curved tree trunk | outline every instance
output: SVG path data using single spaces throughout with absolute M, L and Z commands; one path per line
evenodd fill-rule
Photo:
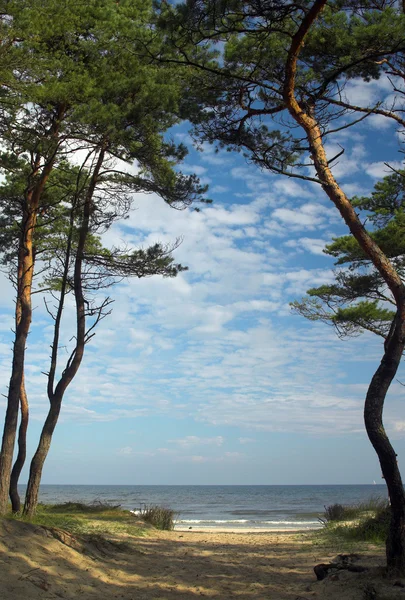
M 24 509 L 24 515 L 31 517 L 35 512 L 37 506 L 38 500 L 39 489 L 42 473 L 44 463 L 48 454 L 51 443 L 53 433 L 56 426 L 60 411 L 62 398 L 52 402 L 45 422 L 42 430 L 38 447 L 31 462 L 30 469 L 29 479 L 27 487 Z
M 370 440 L 378 456 L 387 486 L 392 508 L 392 517 L 386 547 L 388 572 L 405 575 L 405 495 L 395 452 L 385 432 L 382 419 L 384 402 L 387 392 L 401 360 L 405 344 L 405 287 L 398 273 L 390 261 L 363 226 L 353 206 L 333 176 L 325 151 L 321 129 L 311 106 L 302 107 L 295 97 L 295 81 L 298 58 L 310 27 L 325 7 L 327 0 L 315 0 L 292 40 L 285 69 L 284 100 L 289 113 L 305 132 L 314 166 L 323 189 L 340 213 L 355 239 L 384 279 L 396 302 L 397 312 L 385 345 L 385 350 L 381 363 L 373 377 L 366 396 L 364 411 L 365 425 Z
M 35 513 L 38 501 L 39 489 L 43 468 L 50 446 L 59 415 L 64 394 L 67 388 L 75 376 L 79 368 L 83 357 L 86 340 L 86 315 L 85 300 L 83 292 L 83 270 L 84 251 L 90 227 L 90 219 L 93 195 L 104 159 L 107 146 L 103 145 L 100 151 L 82 207 L 82 216 L 74 265 L 74 292 L 76 308 L 76 344 L 59 381 L 54 390 L 54 380 L 56 371 L 61 319 L 64 305 L 64 300 L 71 254 L 71 245 L 74 221 L 74 208 L 71 213 L 71 228 L 66 253 L 64 271 L 59 303 L 55 321 L 50 370 L 48 376 L 48 396 L 50 403 L 49 412 L 42 430 L 38 447 L 31 464 L 23 514 L 30 517 Z
M 20 393 L 20 410 L 21 418 L 18 437 L 18 454 L 11 473 L 9 494 L 12 506 L 12 513 L 19 513 L 21 509 L 21 503 L 18 491 L 18 483 L 20 475 L 26 459 L 26 439 L 29 417 L 29 409 L 24 380 L 24 374 L 23 376 Z
M 23 379 L 26 345 L 31 323 L 32 315 L 31 295 L 35 263 L 34 238 L 38 209 L 42 194 L 53 168 L 58 147 L 58 134 L 66 107 L 60 104 L 47 134 L 50 143 L 48 160 L 42 165 L 44 158 L 38 153 L 35 157 L 22 205 L 22 213 L 18 251 L 16 314 L 20 312 L 20 318 L 17 322 L 13 351 L 12 371 L 10 380 L 0 456 L 0 515 L 7 513 L 13 455 L 17 428 L 21 388 Z
M 25 381 L 24 372 L 23 370 L 20 392 L 20 412 L 21 418 L 18 439 L 18 454 L 12 470 L 11 472 L 9 493 L 12 506 L 12 512 L 15 514 L 19 512 L 21 508 L 20 498 L 18 492 L 18 482 L 26 457 L 26 438 L 28 425 L 29 415 L 28 400 L 25 387 Z M 21 321 L 21 303 L 17 297 L 15 318 L 16 320 L 16 329 Z
M 17 304 L 20 304 L 21 317 L 17 325 L 13 350 L 12 372 L 10 381 L 0 457 L 0 516 L 7 512 L 11 472 L 17 426 L 21 387 L 22 386 L 26 344 L 32 318 L 31 295 L 34 261 L 32 237 L 36 222 L 36 207 L 31 207 L 24 216 L 18 258 Z M 27 198 L 28 207 L 33 198 Z
M 378 456 L 383 476 L 387 485 L 391 506 L 391 521 L 386 546 L 387 567 L 390 574 L 395 575 L 403 575 L 405 571 L 405 493 L 397 460 L 397 456 L 390 442 L 383 425 L 383 408 L 386 395 L 390 385 L 396 373 L 403 354 L 405 343 L 405 327 L 403 321 L 399 316 L 394 322 L 393 332 L 387 341 L 384 355 L 380 364 L 372 379 L 367 393 L 364 410 L 364 418 L 367 434 Z M 394 325 L 396 320 L 399 325 Z

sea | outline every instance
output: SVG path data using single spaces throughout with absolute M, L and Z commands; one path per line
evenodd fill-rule
M 321 527 L 319 519 L 327 506 L 337 503 L 349 506 L 372 499 L 387 499 L 386 485 L 371 485 L 178 485 L 41 485 L 39 501 L 46 504 L 73 502 L 93 503 L 98 502 L 119 505 L 124 509 L 137 510 L 147 505 L 158 505 L 173 509 L 176 515 L 176 529 L 206 529 L 236 530 L 240 529 L 259 530 L 303 530 Z M 21 495 L 23 498 L 26 486 L 21 486 Z

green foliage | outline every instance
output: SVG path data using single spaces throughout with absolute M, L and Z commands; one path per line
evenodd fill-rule
M 98 514 L 115 511 L 117 515 L 121 505 L 113 505 L 109 503 L 105 503 L 95 500 L 93 502 L 88 504 L 79 502 L 67 502 L 59 504 L 49 505 L 41 505 L 47 514 L 52 514 L 79 513 L 79 514 L 92 513 Z
M 78 502 L 69 502 L 61 504 L 51 505 L 38 504 L 35 516 L 29 520 L 21 516 L 13 517 L 29 522 L 51 528 L 61 529 L 75 535 L 109 535 L 118 533 L 126 533 L 132 535 L 143 535 L 144 533 L 138 526 L 134 524 L 132 516 L 127 510 L 123 510 L 119 507 L 95 501 L 90 504 L 86 504 Z
M 160 18 L 158 22 L 167 38 L 156 57 L 161 61 L 171 61 L 192 66 L 192 84 L 185 100 L 197 137 L 231 150 L 239 150 L 260 167 L 279 173 L 305 178 L 308 148 L 289 119 L 284 96 L 285 68 L 292 39 L 312 3 L 306 0 L 298 3 L 211 0 L 189 0 L 180 5 L 160 1 Z M 346 82 L 355 77 L 378 79 L 386 68 L 384 57 L 396 65 L 405 47 L 404 35 L 405 17 L 398 8 L 390 3 L 355 2 L 335 0 L 328 3 L 311 27 L 299 54 L 295 76 L 295 94 L 302 108 L 316 117 L 327 131 L 329 122 L 337 116 L 333 101 L 340 96 Z M 174 47 L 177 51 L 176 59 L 169 55 Z
M 335 283 L 310 289 L 301 301 L 295 301 L 291 304 L 293 311 L 313 321 L 320 321 L 333 325 L 340 337 L 358 335 L 367 330 L 386 339 L 395 314 L 393 298 L 388 291 L 380 274 L 371 264 L 353 236 L 341 236 L 325 247 L 324 252 L 336 259 L 336 265 L 343 268 L 335 272 Z M 405 272 L 405 171 L 391 174 L 377 183 L 370 197 L 355 198 L 353 204 L 367 215 L 367 219 L 375 228 L 371 235 L 391 261 L 402 278 Z
M 347 507 L 344 506 L 338 503 L 324 507 L 325 511 L 323 515 L 319 520 L 323 523 L 334 521 L 342 521 L 348 518 L 350 518 L 347 514 Z
M 390 524 L 391 516 L 391 507 L 387 501 L 380 500 L 352 507 L 343 507 L 342 518 L 325 520 L 325 535 L 332 538 L 349 541 L 361 541 L 382 544 L 386 541 Z M 351 521 L 353 522 L 342 523 L 340 521 Z M 332 509 L 332 507 L 327 508 Z
M 202 199 L 206 189 L 194 175 L 184 175 L 176 169 L 187 152 L 184 145 L 171 143 L 164 136 L 165 131 L 179 121 L 183 110 L 180 106 L 185 76 L 171 65 L 157 66 L 151 63 L 149 55 L 160 39 L 152 27 L 152 3 L 148 0 L 132 0 L 118 3 L 112 0 L 91 0 L 84 4 L 76 1 L 62 4 L 53 0 L 35 0 L 28 5 L 21 0 L 5 1 L 0 24 L 12 50 L 21 58 L 21 70 L 15 69 L 8 74 L 15 83 L 3 89 L 5 108 L 0 115 L 0 136 L 5 149 L 0 156 L 0 172 L 6 179 L 0 186 L 0 249 L 3 263 L 13 265 L 17 256 L 25 215 L 30 209 L 28 195 L 45 181 L 37 209 L 38 219 L 34 233 L 35 255 L 47 263 L 47 272 L 41 286 L 58 290 L 61 268 L 66 259 L 67 236 L 71 236 L 73 257 L 80 227 L 82 206 L 89 189 L 96 158 L 101 148 L 106 148 L 105 160 L 92 192 L 92 211 L 89 235 L 86 246 L 87 289 L 96 288 L 95 276 L 99 277 L 100 288 L 124 276 L 146 276 L 156 274 L 174 276 L 185 268 L 174 263 L 169 253 L 177 246 L 175 241 L 171 247 L 158 244 L 148 250 L 118 249 L 103 249 L 97 236 L 117 219 L 127 216 L 135 192 L 157 193 L 172 207 L 181 208 Z M 78 149 L 86 158 L 78 167 Z
M 357 519 L 370 519 L 370 513 L 372 513 L 373 518 L 381 513 L 386 511 L 388 505 L 386 499 L 376 498 L 372 497 L 367 501 L 358 503 L 353 505 L 344 505 L 337 503 L 325 507 L 325 512 L 319 520 L 325 525 L 332 522 L 343 521 L 349 521 Z
M 164 507 L 156 505 L 144 505 L 139 512 L 139 517 L 144 521 L 152 525 L 158 529 L 163 530 L 173 530 L 175 523 L 175 512 L 171 509 Z

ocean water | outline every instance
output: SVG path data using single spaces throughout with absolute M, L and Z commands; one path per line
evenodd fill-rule
M 320 526 L 318 518 L 323 512 L 325 506 L 337 503 L 348 505 L 369 500 L 371 498 L 387 498 L 386 485 L 305 485 L 209 486 L 148 486 L 56 485 L 41 485 L 39 501 L 46 504 L 61 503 L 71 501 L 90 503 L 96 501 L 111 503 L 132 510 L 151 504 L 169 507 L 175 511 L 177 516 L 176 524 L 178 528 L 192 527 L 227 528 L 234 530 L 240 528 L 259 529 L 311 529 Z M 25 486 L 21 486 L 21 495 L 25 494 Z

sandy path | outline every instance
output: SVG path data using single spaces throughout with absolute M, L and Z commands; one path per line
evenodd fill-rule
M 189 531 L 150 532 L 147 537 L 125 539 L 131 543 L 124 553 L 106 549 L 105 553 L 96 552 L 90 557 L 78 545 L 76 550 L 55 539 L 44 529 L 13 521 L 2 521 L 0 525 L 0 596 L 2 600 L 40 600 L 61 598 L 87 600 L 192 600 L 203 597 L 227 600 L 233 598 L 244 600 L 296 600 L 298 596 L 307 599 L 328 597 L 316 581 L 313 572 L 313 565 L 330 559 L 337 551 L 318 550 L 310 541 L 307 534 L 281 533 L 205 533 Z M 69 537 L 66 542 L 76 544 Z

